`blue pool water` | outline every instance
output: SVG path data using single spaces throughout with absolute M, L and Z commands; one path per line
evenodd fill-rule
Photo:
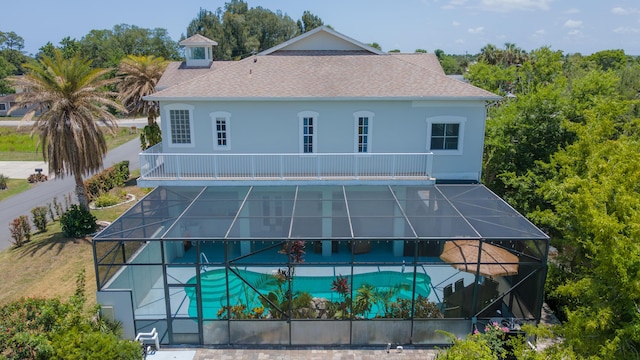
M 261 306 L 258 295 L 246 283 L 250 284 L 264 295 L 277 289 L 272 275 L 244 270 L 236 270 L 241 277 L 229 272 L 229 290 L 231 306 L 240 302 L 250 308 Z M 355 291 L 364 284 L 370 285 L 383 290 L 400 286 L 401 290 L 397 292 L 392 301 L 398 298 L 411 299 L 413 280 L 413 273 L 406 273 L 391 271 L 380 271 L 368 273 L 355 274 L 352 280 L 349 276 L 349 282 L 355 297 Z M 225 269 L 216 269 L 201 274 L 201 283 L 203 319 L 218 319 L 218 312 L 226 303 Z M 335 276 L 296 276 L 293 281 L 293 292 L 309 292 L 312 297 L 325 298 L 331 301 L 341 301 L 341 296 L 331 289 Z M 431 291 L 430 278 L 427 274 L 416 273 L 416 296 L 428 297 Z M 195 292 L 191 291 L 186 291 L 190 299 L 189 315 L 195 317 L 197 313 Z M 371 318 L 375 316 L 378 310 L 374 307 L 370 313 Z M 197 278 L 193 277 L 187 282 L 194 285 Z

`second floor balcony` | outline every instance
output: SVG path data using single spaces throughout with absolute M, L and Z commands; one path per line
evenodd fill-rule
M 342 184 L 364 181 L 368 183 L 379 182 L 389 183 L 394 182 L 414 182 L 423 184 L 427 181 L 435 181 L 431 176 L 433 153 L 316 153 L 312 154 L 290 153 L 274 154 L 168 153 L 162 152 L 162 144 L 158 144 L 140 154 L 140 177 L 137 184 L 142 187 L 153 187 L 163 185 L 229 185 L 252 184 L 259 182 L 263 184 L 307 184 L 315 182 L 326 184 Z

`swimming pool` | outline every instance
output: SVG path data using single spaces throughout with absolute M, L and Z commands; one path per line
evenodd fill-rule
M 229 272 L 229 290 L 230 302 L 232 306 L 240 302 L 244 304 L 249 308 L 261 306 L 258 294 L 249 287 L 247 283 L 256 288 L 261 294 L 266 295 L 270 292 L 276 290 L 277 286 L 273 280 L 273 275 L 253 271 L 236 269 L 240 277 Z M 412 298 L 413 273 L 407 273 L 391 271 L 378 271 L 368 273 L 354 274 L 352 279 L 348 276 L 353 295 L 364 284 L 373 286 L 380 290 L 385 290 L 400 287 L 391 301 L 394 301 L 399 298 L 408 299 Z M 226 305 L 226 272 L 223 268 L 208 271 L 201 274 L 201 284 L 203 319 L 217 319 L 219 310 Z M 339 301 L 343 298 L 336 292 L 331 290 L 332 284 L 337 276 L 295 276 L 293 282 L 293 292 L 309 292 L 313 298 L 325 298 L 330 301 Z M 426 274 L 416 272 L 416 297 L 420 295 L 427 298 L 431 292 L 430 277 Z M 197 312 L 195 291 L 186 291 L 190 301 L 188 312 L 189 316 L 196 317 Z M 369 316 L 374 317 L 379 311 L 374 305 Z M 196 284 L 196 277 L 192 277 L 187 283 Z

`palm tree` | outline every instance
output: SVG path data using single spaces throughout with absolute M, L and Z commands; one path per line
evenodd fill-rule
M 479 60 L 484 61 L 490 65 L 495 65 L 499 62 L 498 61 L 500 50 L 496 48 L 496 46 L 492 44 L 488 44 L 482 48 L 479 56 Z
M 39 136 L 43 157 L 48 163 L 49 172 L 60 178 L 70 174 L 74 177 L 76 185 L 75 191 L 81 208 L 89 210 L 87 193 L 83 181 L 83 176 L 91 174 L 103 167 L 103 156 L 109 151 L 102 131 L 99 127 L 99 122 L 103 124 L 109 132 L 114 133 L 117 126 L 114 115 L 110 112 L 110 108 L 120 111 L 125 111 L 123 107 L 113 100 L 116 94 L 109 91 L 107 87 L 118 80 L 105 78 L 109 69 L 91 69 L 91 61 L 75 56 L 66 60 L 60 51 L 56 50 L 52 57 L 44 56 L 37 62 L 25 65 L 27 72 L 24 76 L 11 78 L 13 85 L 28 90 L 19 94 L 10 112 L 25 107 L 30 110 L 23 116 L 23 121 L 34 120 L 31 134 Z
M 147 115 L 148 125 L 145 127 L 140 136 L 142 149 L 145 149 L 161 141 L 160 130 L 155 121 L 159 113 L 159 104 L 155 102 L 146 101 L 142 98 L 155 92 L 155 88 L 157 84 L 169 63 L 161 57 L 129 55 L 122 60 L 119 66 L 119 74 L 123 76 L 122 81 L 118 84 L 119 94 L 119 98 L 130 114 L 137 115 Z

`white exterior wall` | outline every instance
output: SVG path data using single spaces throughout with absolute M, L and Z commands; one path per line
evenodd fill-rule
M 420 153 L 429 152 L 427 135 L 428 131 L 427 118 L 452 116 L 465 119 L 462 153 L 449 155 L 442 151 L 433 156 L 433 174 L 437 179 L 458 180 L 479 180 L 482 160 L 485 118 L 485 103 L 481 101 L 369 101 L 291 101 L 245 102 L 162 102 L 163 153 L 301 153 L 301 141 L 299 112 L 318 112 L 314 125 L 314 153 L 354 153 L 356 149 L 356 130 L 354 113 L 361 111 L 372 112 L 374 117 L 370 120 L 369 153 Z M 169 114 L 165 107 L 176 108 L 180 104 L 193 109 L 193 147 L 172 147 L 170 143 Z M 228 150 L 218 150 L 214 147 L 215 135 L 215 121 L 210 114 L 215 112 L 225 112 L 230 114 L 228 129 Z

